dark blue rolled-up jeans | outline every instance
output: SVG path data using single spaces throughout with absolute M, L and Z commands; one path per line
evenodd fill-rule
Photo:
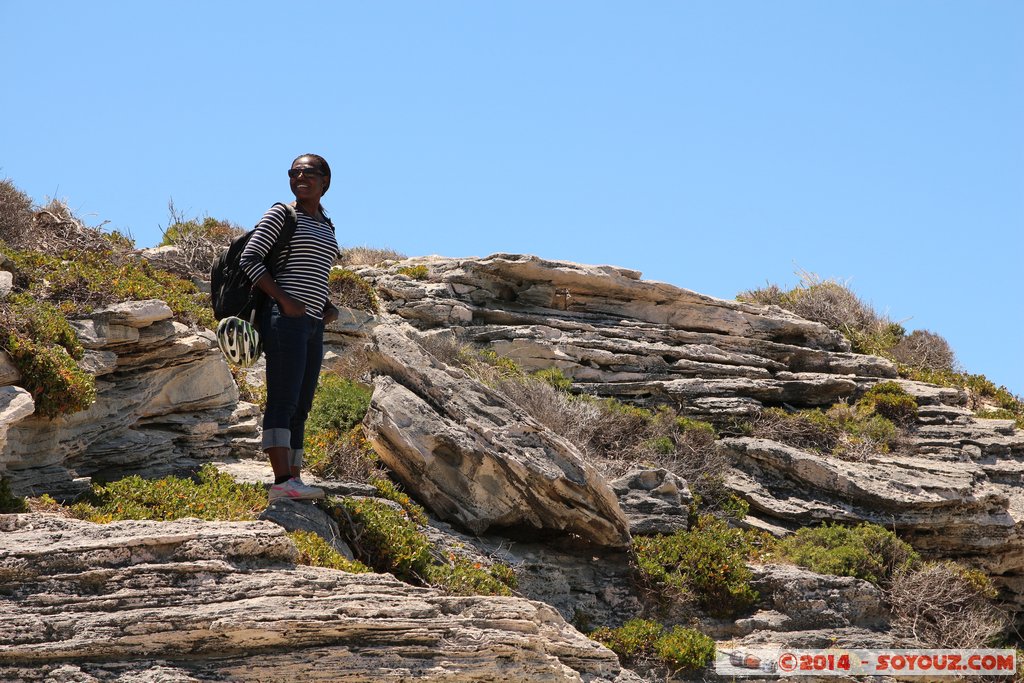
M 266 375 L 267 403 L 263 420 L 263 448 L 289 447 L 294 451 L 302 451 L 306 421 L 311 407 L 323 359 L 324 322 L 306 315 L 296 318 L 283 316 L 275 302 L 263 311 L 261 326 L 261 336 L 266 357 Z

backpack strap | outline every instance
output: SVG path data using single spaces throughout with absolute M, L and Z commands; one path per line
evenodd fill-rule
M 280 259 L 283 253 L 286 260 L 290 250 L 291 242 L 297 227 L 297 216 L 296 209 L 287 203 L 278 202 L 274 205 L 281 205 L 285 211 L 285 221 L 276 241 L 271 249 L 265 262 L 273 277 L 274 266 Z

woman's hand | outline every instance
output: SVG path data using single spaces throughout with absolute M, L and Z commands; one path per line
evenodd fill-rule
M 339 317 L 340 313 L 339 309 L 330 303 L 325 310 L 324 315 L 324 324 L 329 325 L 337 321 Z
M 276 301 L 283 316 L 297 318 L 306 315 L 306 309 L 305 305 L 289 296 L 283 296 Z

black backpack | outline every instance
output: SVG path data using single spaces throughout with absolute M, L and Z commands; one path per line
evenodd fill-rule
M 226 250 L 214 262 L 211 268 L 211 301 L 215 319 L 219 320 L 232 316 L 238 317 L 249 321 L 258 327 L 259 319 L 258 313 L 267 301 L 267 296 L 249 279 L 240 266 L 240 257 L 256 229 L 253 229 L 234 239 Z M 286 255 L 297 226 L 297 216 L 295 208 L 287 204 L 279 203 L 286 209 L 285 222 L 277 239 L 264 261 L 271 274 L 282 253 Z

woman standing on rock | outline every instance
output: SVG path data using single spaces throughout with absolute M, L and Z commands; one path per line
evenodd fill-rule
M 274 265 L 273 274 L 263 263 L 284 227 L 288 212 L 284 205 L 276 204 L 262 217 L 241 256 L 241 266 L 256 286 L 270 298 L 270 304 L 261 312 L 260 331 L 266 358 L 267 404 L 263 420 L 263 445 L 273 468 L 275 479 L 269 493 L 270 502 L 282 498 L 305 500 L 323 498 L 323 490 L 303 483 L 300 477 L 306 423 L 322 364 L 324 327 L 338 318 L 338 310 L 328 299 L 328 274 L 339 253 L 333 226 L 319 202 L 330 186 L 331 172 L 326 160 L 316 154 L 305 154 L 295 159 L 288 173 L 297 216 L 297 226 L 288 248 Z

